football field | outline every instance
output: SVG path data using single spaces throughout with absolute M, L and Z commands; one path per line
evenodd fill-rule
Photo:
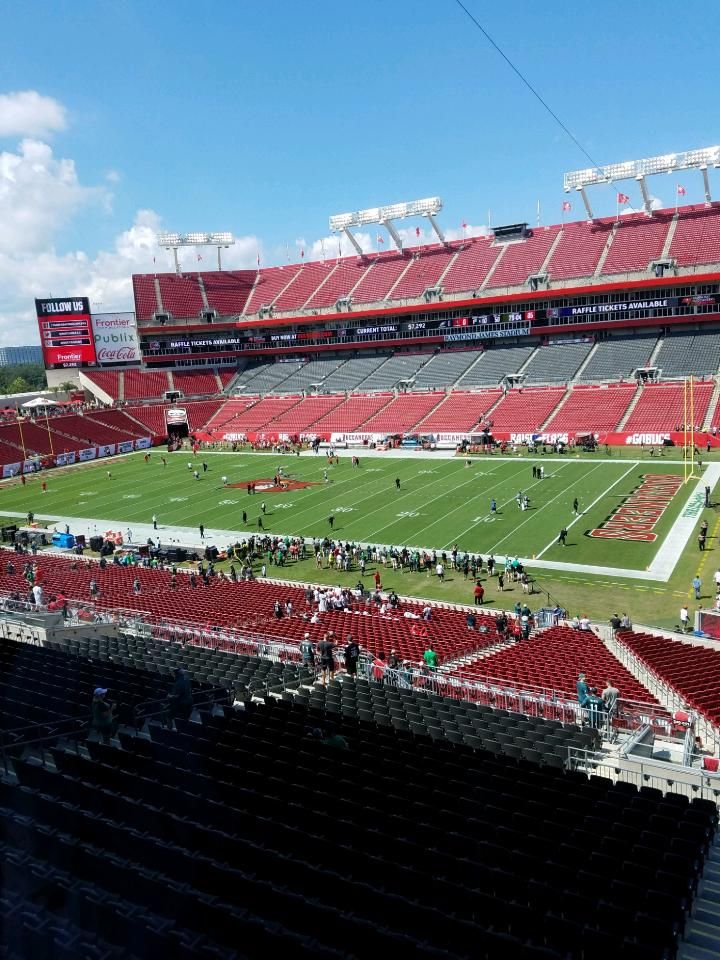
M 194 459 L 185 450 L 169 455 L 158 447 L 146 464 L 142 454 L 61 469 L 28 479 L 25 487 L 15 480 L 2 483 L 2 512 L 22 516 L 31 510 L 40 517 L 112 521 L 116 530 L 148 523 L 157 514 L 160 539 L 169 528 L 184 528 L 195 540 L 200 523 L 211 532 L 257 533 L 262 502 L 267 510 L 262 516 L 264 531 L 288 536 L 333 537 L 354 542 L 450 550 L 456 543 L 460 551 L 535 559 L 539 565 L 560 563 L 646 572 L 682 511 L 687 514 L 697 482 L 682 484 L 682 463 L 557 457 L 473 459 L 469 467 L 463 458 L 444 459 L 416 454 L 400 457 L 362 456 L 357 468 L 346 455 L 330 466 L 325 456 L 203 452 Z M 636 513 L 643 508 L 647 522 L 633 525 L 627 518 L 632 502 Z M 660 507 L 648 511 L 648 501 L 660 489 Z M 286 489 L 277 489 L 272 480 L 281 468 Z M 518 494 L 529 497 L 527 510 L 518 506 Z M 566 546 L 557 542 L 561 529 L 567 529 Z M 256 494 L 247 494 L 247 483 L 256 483 Z M 534 477 L 534 467 L 543 467 L 543 478 Z M 617 529 L 624 514 L 626 531 Z M 573 512 L 573 500 L 578 499 L 578 514 Z

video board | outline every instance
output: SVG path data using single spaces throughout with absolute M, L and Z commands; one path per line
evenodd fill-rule
M 46 369 L 93 367 L 97 365 L 97 360 L 88 297 L 75 298 L 51 298 L 35 300 L 44 362 Z

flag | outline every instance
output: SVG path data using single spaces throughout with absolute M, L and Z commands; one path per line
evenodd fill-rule
M 419 226 L 416 226 L 415 231 L 416 237 L 419 238 L 421 234 L 421 230 Z
M 566 200 L 567 201 L 563 201 L 562 208 L 562 212 L 567 212 L 571 211 L 572 207 L 572 206 L 571 202 Z
M 384 244 L 384 240 L 382 236 L 379 233 L 376 238 L 377 243 L 380 244 Z
M 156 258 L 154 255 L 153 260 L 154 265 L 156 262 Z
M 461 224 L 462 229 L 465 230 L 466 230 L 468 225 L 467 224 L 465 220 L 463 220 Z
M 617 195 L 617 200 L 618 204 L 629 204 L 630 200 L 629 196 L 619 191 Z
M 260 267 L 260 255 L 258 250 L 257 255 L 257 264 L 258 270 Z
M 685 187 L 679 184 L 677 186 L 677 194 L 680 196 L 684 196 L 686 195 L 686 191 Z
M 199 262 L 203 260 L 203 257 L 199 254 L 197 254 L 197 261 Z
M 301 259 L 304 259 L 305 253 L 304 249 L 301 249 L 300 253 Z

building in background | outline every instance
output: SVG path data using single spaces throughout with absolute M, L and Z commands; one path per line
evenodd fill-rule
M 23 364 L 41 364 L 43 361 L 42 349 L 40 345 L 26 345 L 28 346 L 8 347 L 0 348 L 0 366 L 5 366 Z

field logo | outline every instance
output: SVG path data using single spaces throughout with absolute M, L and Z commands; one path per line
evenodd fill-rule
M 235 488 L 247 488 L 248 484 L 252 484 L 256 493 L 276 493 L 302 489 L 321 484 L 314 482 L 300 481 L 287 478 L 281 478 L 279 484 L 276 483 L 274 478 L 263 478 L 254 480 L 228 484 L 228 487 Z
M 657 534 L 652 531 L 683 484 L 683 478 L 677 475 L 655 474 L 648 474 L 643 476 L 639 486 L 611 515 L 609 519 L 600 527 L 590 531 L 589 536 L 597 538 L 650 542 L 657 540 Z

